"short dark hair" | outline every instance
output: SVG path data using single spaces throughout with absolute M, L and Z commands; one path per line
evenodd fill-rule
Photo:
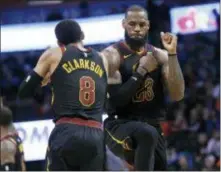
M 148 13 L 146 9 L 141 6 L 137 5 L 133 5 L 131 6 L 126 10 L 125 17 L 126 18 L 128 14 L 128 12 L 145 12 L 148 18 Z
M 77 22 L 73 20 L 67 19 L 68 20 L 63 20 L 58 23 L 55 28 L 55 34 L 57 39 L 59 43 L 66 45 L 70 44 L 71 43 L 75 43 L 81 41 L 82 37 L 82 31 L 80 26 Z
M 13 121 L 12 112 L 8 107 L 4 106 L 2 108 L 1 106 L 0 113 L 0 125 L 3 126 L 9 126 L 12 122 Z

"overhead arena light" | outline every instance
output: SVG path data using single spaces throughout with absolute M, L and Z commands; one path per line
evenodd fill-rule
M 1 26 L 1 52 L 27 51 L 32 50 L 40 50 L 44 49 L 48 47 L 52 47 L 56 46 L 56 40 L 54 32 L 55 25 L 59 22 L 48 22 L 46 23 L 37 23 L 25 24 L 9 25 Z M 121 22 L 124 16 L 122 14 L 116 15 L 97 17 L 93 17 L 85 19 L 78 19 L 76 20 L 81 26 L 85 34 L 85 38 L 84 43 L 86 45 L 90 45 L 108 43 L 118 41 L 123 38 L 124 32 L 122 27 Z

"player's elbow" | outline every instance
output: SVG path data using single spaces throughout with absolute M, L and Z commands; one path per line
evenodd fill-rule
M 175 102 L 181 101 L 184 97 L 184 95 L 177 95 L 179 96 L 174 96 L 172 97 L 171 95 L 172 101 L 177 101 Z
M 171 94 L 171 97 L 172 101 L 181 101 L 184 97 L 184 89 L 181 90 L 177 92 L 173 92 L 175 93 Z

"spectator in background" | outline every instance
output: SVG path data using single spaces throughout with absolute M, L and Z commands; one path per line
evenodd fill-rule
M 207 155 L 204 160 L 204 165 L 202 169 L 204 171 L 216 171 L 217 170 L 216 167 L 216 163 L 215 165 L 216 161 L 215 156 L 211 155 Z
M 214 131 L 213 136 L 213 137 L 209 139 L 207 147 L 207 153 L 211 153 L 215 155 L 216 157 L 220 157 L 220 133 L 218 131 Z
M 188 161 L 186 156 L 182 155 L 181 155 L 178 160 L 178 166 L 176 170 L 179 171 L 187 171 L 191 170 L 189 167 Z
M 208 136 L 207 137 L 206 133 L 200 133 L 198 136 L 198 147 L 201 154 L 206 154 L 207 152 L 207 148 L 206 150 L 207 146 Z
M 183 111 L 179 109 L 180 110 L 177 110 L 175 114 L 176 114 L 175 120 L 173 124 L 172 131 L 175 132 L 182 130 L 186 130 L 187 128 L 187 123 L 185 118 L 184 117 Z
M 193 132 L 197 132 L 199 130 L 200 124 L 198 118 L 199 120 L 199 117 L 197 113 L 196 109 L 192 109 L 190 112 L 190 119 L 189 126 L 189 130 Z
M 196 156 L 194 156 L 193 165 L 194 163 L 193 167 L 194 165 L 193 170 L 200 171 L 202 169 L 203 163 L 203 157 L 201 153 L 199 152 L 201 151 L 197 151 L 194 155 Z
M 187 156 L 183 155 L 185 154 L 179 154 L 181 155 L 177 155 L 177 159 L 171 164 L 169 166 L 169 171 L 190 171 L 191 169 L 189 166 L 189 165 L 188 161 Z
M 0 147 L 1 158 L 0 167 L 0 171 L 25 171 L 26 169 L 24 159 L 23 147 L 22 142 L 16 131 L 16 130 L 13 125 L 12 118 L 12 114 L 11 110 L 7 107 L 3 106 L 2 98 L 0 98 L 0 135 L 1 133 L 0 142 L 1 146 Z

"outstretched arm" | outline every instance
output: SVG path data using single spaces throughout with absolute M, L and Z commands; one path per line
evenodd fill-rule
M 35 92 L 36 88 L 40 87 L 41 85 L 41 81 L 46 77 L 50 70 L 50 66 L 52 62 L 52 55 L 54 50 L 52 49 L 48 49 L 41 55 L 37 63 L 37 64 L 33 70 L 23 81 L 19 88 L 18 94 L 19 98 L 24 98 L 33 96 Z

